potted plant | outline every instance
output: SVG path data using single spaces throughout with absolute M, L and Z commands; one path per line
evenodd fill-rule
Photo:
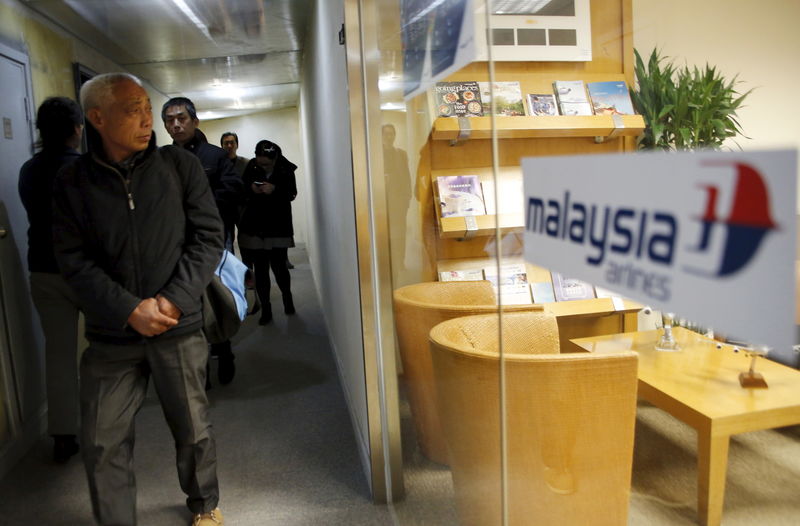
M 727 80 L 716 68 L 706 64 L 705 69 L 685 67 L 678 69 L 654 48 L 646 65 L 635 49 L 635 72 L 638 90 L 630 89 L 634 109 L 644 117 L 646 128 L 636 143 L 640 149 L 691 150 L 702 148 L 720 149 L 726 139 L 743 134 L 735 113 L 752 90 L 740 95 L 735 88 L 737 79 Z

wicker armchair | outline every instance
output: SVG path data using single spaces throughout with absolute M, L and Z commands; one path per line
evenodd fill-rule
M 394 310 L 398 341 L 410 406 L 417 437 L 422 453 L 429 459 L 442 464 L 448 464 L 446 445 L 442 434 L 436 407 L 436 393 L 430 357 L 428 340 L 430 329 L 440 322 L 462 316 L 497 312 L 496 296 L 489 281 L 465 281 L 461 282 L 424 282 L 403 287 L 394 291 Z M 542 310 L 541 305 L 504 305 L 503 312 Z
M 558 353 L 558 329 L 553 315 L 541 313 L 505 314 L 502 319 L 505 384 L 506 487 L 509 526 L 611 525 L 627 525 L 635 421 L 637 378 L 637 355 L 632 352 L 598 355 L 587 353 Z M 454 319 L 435 326 L 429 336 L 442 427 L 448 444 L 457 508 L 462 526 L 489 526 L 501 524 L 501 433 L 498 317 L 485 315 Z

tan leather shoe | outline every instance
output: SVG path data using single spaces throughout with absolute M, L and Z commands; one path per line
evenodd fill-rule
M 220 509 L 216 508 L 209 512 L 195 515 L 191 526 L 224 526 L 224 519 Z

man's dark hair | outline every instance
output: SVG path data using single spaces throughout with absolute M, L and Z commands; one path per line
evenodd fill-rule
M 168 100 L 162 107 L 161 116 L 162 122 L 166 121 L 166 111 L 170 108 L 176 106 L 184 106 L 189 115 L 192 120 L 198 120 L 197 116 L 196 109 L 193 103 L 190 99 L 183 97 L 175 97 Z
M 75 135 L 75 127 L 84 124 L 83 114 L 78 103 L 66 97 L 49 97 L 41 104 L 37 111 L 36 126 L 39 130 L 40 138 L 40 144 L 43 149 L 60 148 L 66 144 L 67 140 Z
M 235 140 L 237 146 L 237 148 L 239 144 L 238 135 L 234 132 L 229 131 L 222 134 L 220 140 L 220 146 L 222 146 L 224 141 L 226 137 L 231 136 L 233 136 Z

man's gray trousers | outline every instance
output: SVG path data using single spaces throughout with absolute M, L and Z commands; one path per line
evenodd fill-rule
M 134 434 L 134 418 L 146 396 L 148 380 L 151 375 L 165 416 L 175 441 L 180 485 L 187 497 L 187 505 L 193 514 L 214 510 L 218 502 L 215 443 L 211 431 L 205 385 L 208 348 L 203 332 L 199 331 L 186 335 L 157 337 L 141 343 L 125 345 L 91 342 L 81 361 L 81 400 L 82 446 L 95 518 L 101 525 L 136 526 L 136 488 L 133 464 Z

